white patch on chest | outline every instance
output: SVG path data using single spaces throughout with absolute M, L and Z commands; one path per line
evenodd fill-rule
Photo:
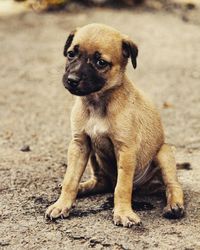
M 107 119 L 105 118 L 104 118 L 98 114 L 92 113 L 94 114 L 91 114 L 89 119 L 87 123 L 86 122 L 85 132 L 91 137 L 95 137 L 101 134 L 104 134 L 108 132 L 108 128 L 109 128 Z

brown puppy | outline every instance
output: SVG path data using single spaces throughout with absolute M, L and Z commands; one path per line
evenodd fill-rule
M 125 69 L 130 56 L 134 68 L 136 68 L 136 59 L 138 52 L 136 45 L 125 36 L 114 29 L 100 24 L 90 24 L 71 33 L 68 38 L 64 50 L 64 54 L 67 58 L 66 71 L 63 77 L 64 86 L 73 94 L 78 96 L 74 105 L 71 116 L 72 138 L 68 151 L 68 167 L 64 178 L 61 195 L 57 201 L 47 209 L 46 216 L 52 218 L 67 217 L 78 193 L 85 194 L 114 191 L 114 224 L 129 227 L 140 222 L 140 218 L 132 209 L 131 201 L 133 188 L 140 186 L 146 187 L 151 179 L 160 175 L 166 187 L 167 199 L 167 205 L 164 209 L 164 216 L 175 218 L 183 216 L 183 192 L 176 176 L 176 163 L 171 148 L 164 141 L 164 135 L 159 113 L 149 100 L 135 85 L 130 82 L 125 74 Z M 81 178 L 88 163 L 92 166 L 92 175 L 90 180 L 80 183 Z

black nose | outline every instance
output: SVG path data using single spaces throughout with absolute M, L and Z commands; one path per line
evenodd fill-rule
M 69 85 L 69 86 L 73 87 L 77 87 L 79 84 L 80 80 L 81 80 L 79 76 L 72 74 L 71 73 L 68 77 L 67 81 Z

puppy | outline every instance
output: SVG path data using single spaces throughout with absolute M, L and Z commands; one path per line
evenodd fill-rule
M 134 224 L 140 224 L 140 218 L 132 209 L 132 193 L 134 188 L 141 187 L 148 187 L 151 180 L 160 177 L 166 187 L 167 203 L 164 212 L 164 217 L 177 218 L 182 216 L 184 212 L 182 189 L 177 179 L 176 172 L 176 165 L 172 150 L 164 141 L 163 129 L 158 111 L 151 102 L 135 85 L 130 82 L 125 73 L 126 65 L 130 57 L 133 67 L 136 68 L 138 51 L 137 47 L 129 38 L 110 27 L 100 24 L 90 24 L 72 32 L 67 39 L 64 50 L 64 54 L 67 58 L 66 68 L 63 78 L 63 84 L 68 91 L 77 97 L 72 110 L 71 119 L 72 138 L 68 151 L 68 165 L 59 199 L 47 209 L 46 216 L 52 218 L 67 217 L 78 194 L 90 194 L 114 191 L 114 214 L 113 218 L 115 224 L 130 227 Z M 87 182 L 80 183 L 81 178 L 88 163 L 93 171 L 91 177 Z

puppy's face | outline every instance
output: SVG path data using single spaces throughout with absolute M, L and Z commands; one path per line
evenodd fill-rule
M 70 34 L 66 42 L 64 50 L 64 54 L 67 58 L 65 73 L 63 77 L 63 84 L 73 95 L 84 96 L 104 89 L 108 89 L 120 84 L 122 79 L 126 64 L 127 64 L 128 57 L 131 57 L 134 68 L 136 67 L 136 59 L 138 52 L 136 45 L 131 42 L 117 31 L 107 26 L 99 24 L 92 24 L 85 26 Z

